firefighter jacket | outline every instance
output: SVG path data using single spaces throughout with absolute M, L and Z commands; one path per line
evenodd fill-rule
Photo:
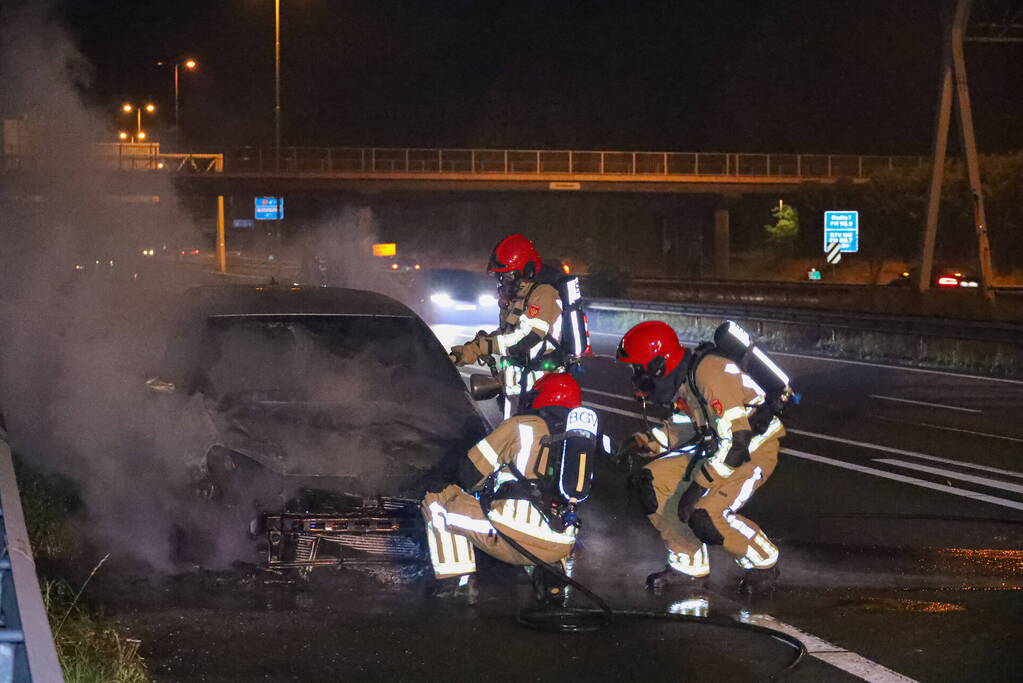
M 655 453 L 662 453 L 678 447 L 691 435 L 706 425 L 714 435 L 713 444 L 705 459 L 694 472 L 693 481 L 707 489 L 716 478 L 727 478 L 767 441 L 779 439 L 786 433 L 778 416 L 764 413 L 767 409 L 765 391 L 733 362 L 719 355 L 711 353 L 703 357 L 694 359 L 698 364 L 695 373 L 696 388 L 690 386 L 688 380 L 683 381 L 675 397 L 672 417 L 660 427 L 653 430 L 655 440 L 646 446 Z M 756 425 L 756 430 L 751 424 L 751 419 Z
M 517 481 L 519 477 L 510 471 L 511 466 L 527 480 L 538 479 L 537 472 L 547 471 L 550 449 L 541 445 L 541 440 L 550 434 L 548 424 L 540 415 L 525 414 L 512 417 L 504 421 L 491 433 L 468 451 L 466 460 L 459 474 L 460 483 L 465 490 L 472 492 L 480 491 L 492 473 L 498 472 L 492 482 L 493 489 L 484 493 L 493 493 L 505 484 Z M 495 500 L 490 519 L 520 532 L 562 544 L 571 543 L 575 535 L 575 529 L 571 527 L 562 532 L 556 532 L 549 527 L 540 510 L 532 502 L 513 498 L 505 500 Z
M 453 347 L 452 352 L 462 365 L 474 363 L 481 356 L 492 355 L 505 356 L 524 366 L 553 352 L 561 334 L 562 301 L 556 288 L 552 285 L 524 280 L 519 283 L 516 294 L 507 309 L 502 311 L 501 327 L 494 333 L 487 335 L 482 334 L 466 344 Z

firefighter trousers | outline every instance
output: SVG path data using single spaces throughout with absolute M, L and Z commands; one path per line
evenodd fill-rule
M 476 572 L 475 547 L 497 559 L 514 565 L 532 565 L 533 561 L 522 555 L 497 534 L 497 528 L 543 562 L 556 563 L 568 557 L 574 547 L 576 529 L 571 526 L 563 532 L 554 531 L 535 507 L 525 500 L 494 500 L 489 518 L 483 512 L 479 500 L 452 484 L 439 493 L 426 493 L 421 506 L 425 522 L 431 561 L 436 577 L 441 579 Z
M 675 454 L 659 458 L 646 466 L 644 475 L 640 479 L 640 492 L 650 521 L 660 534 L 668 550 L 668 564 L 678 571 L 696 577 L 708 575 L 710 569 L 706 545 L 722 545 L 744 569 L 767 569 L 777 562 L 778 550 L 755 522 L 737 513 L 758 488 L 764 484 L 773 472 L 777 463 L 779 440 L 775 438 L 764 442 L 751 455 L 751 459 L 738 468 L 727 478 L 718 477 L 696 503 L 686 525 L 678 517 L 679 501 L 691 482 L 684 477 L 689 461 L 689 455 Z

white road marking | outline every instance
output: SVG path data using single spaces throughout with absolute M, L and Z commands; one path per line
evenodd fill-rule
M 607 406 L 586 401 L 582 401 L 582 405 L 587 407 L 599 409 L 608 412 L 621 415 L 635 418 L 643 420 L 643 416 L 640 414 L 615 408 Z M 651 419 L 648 421 L 652 424 L 660 424 L 660 420 Z
M 912 451 L 884 446 L 867 442 L 863 442 L 812 432 L 786 427 L 787 432 L 794 434 L 860 447 L 937 462 L 959 466 L 965 468 L 990 472 L 1012 477 L 1023 478 L 1023 473 L 1010 471 L 993 467 L 975 464 L 962 461 L 934 456 Z
M 889 396 L 879 395 L 869 395 L 870 398 L 917 405 L 969 413 L 981 413 L 981 410 L 947 405 Z
M 1023 486 L 954 471 L 895 459 L 875 459 L 875 462 L 902 467 L 914 470 L 942 476 L 952 479 L 956 479 L 1016 493 L 1023 493 Z
M 1023 439 L 1014 437 L 1006 436 L 971 430 L 928 423 L 921 423 L 902 419 L 876 415 L 869 415 L 870 418 L 885 421 L 925 427 L 935 429 L 962 433 L 989 438 L 1004 440 L 1023 443 Z
M 912 372 L 945 376 L 962 379 L 997 382 L 1019 385 L 1023 385 L 1023 380 L 984 376 L 923 368 L 918 368 L 846 359 L 834 358 L 770 350 L 770 354 L 804 359 L 816 361 L 865 366 L 898 371 Z M 620 338 L 624 333 L 613 333 L 599 332 L 590 330 L 591 336 L 603 336 Z
M 929 481 L 876 469 L 788 448 L 781 448 L 781 453 L 854 471 L 946 493 L 956 496 L 962 497 L 1023 511 L 1023 502 L 1006 499 L 936 483 Z
M 839 646 L 835 645 L 778 620 L 774 616 L 763 614 L 749 614 L 743 613 L 739 619 L 747 623 L 780 631 L 796 638 L 804 644 L 809 655 L 862 679 L 876 683 L 915 683 L 915 679 L 911 679 Z
M 605 396 L 622 400 L 636 400 L 632 397 L 628 397 L 621 395 L 615 393 L 602 391 L 585 387 L 582 389 L 584 393 L 590 393 Z

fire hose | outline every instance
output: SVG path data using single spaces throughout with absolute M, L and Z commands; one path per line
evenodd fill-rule
M 766 627 L 745 623 L 722 617 L 688 615 L 636 610 L 613 609 L 600 596 L 583 584 L 570 576 L 559 567 L 542 561 L 513 538 L 502 532 L 498 525 L 492 525 L 498 536 L 524 557 L 534 563 L 534 572 L 545 571 L 577 590 L 596 605 L 598 609 L 587 609 L 572 607 L 539 605 L 519 610 L 516 619 L 517 623 L 525 627 L 541 631 L 567 633 L 585 633 L 598 631 L 607 627 L 615 620 L 627 618 L 669 621 L 714 626 L 769 636 L 790 646 L 795 653 L 786 665 L 762 680 L 776 680 L 792 672 L 807 654 L 805 645 L 798 639 L 786 633 Z M 491 501 L 484 496 L 480 501 L 484 514 L 490 518 Z

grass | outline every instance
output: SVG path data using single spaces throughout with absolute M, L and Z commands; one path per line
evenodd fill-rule
M 76 593 L 68 583 L 61 579 L 42 579 L 41 584 L 43 599 L 54 634 L 56 647 L 64 678 L 67 683 L 145 683 L 148 679 L 144 661 L 139 654 L 140 641 L 124 637 L 78 603 Z
M 27 528 L 35 557 L 71 559 L 78 554 L 79 549 L 76 543 L 76 537 L 71 530 L 71 519 L 84 508 L 77 489 L 72 481 L 56 473 L 45 473 L 30 466 L 15 455 L 13 460 Z
M 145 683 L 148 679 L 144 661 L 139 653 L 140 641 L 124 637 L 100 616 L 86 608 L 79 600 L 89 581 L 103 563 L 104 557 L 77 591 L 64 579 L 57 577 L 40 577 L 40 585 L 64 678 L 67 683 Z M 14 463 L 28 532 L 35 556 L 61 560 L 77 559 L 81 554 L 81 547 L 73 530 L 74 517 L 84 509 L 74 482 L 59 475 L 38 471 L 15 456 Z

